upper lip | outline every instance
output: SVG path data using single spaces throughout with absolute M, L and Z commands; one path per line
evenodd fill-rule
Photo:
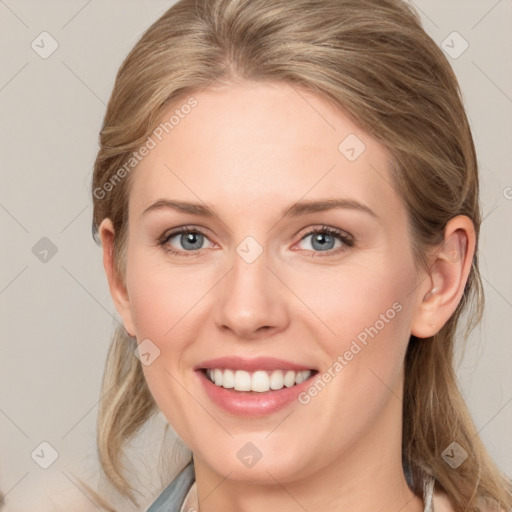
M 237 370 L 253 371 L 260 370 L 278 370 L 278 369 L 299 371 L 312 370 L 312 367 L 293 362 L 271 357 L 265 357 L 247 358 L 239 356 L 227 356 L 204 361 L 195 366 L 194 370 L 221 368 L 225 368 Z

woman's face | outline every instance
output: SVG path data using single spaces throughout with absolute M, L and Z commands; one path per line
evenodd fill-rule
M 352 122 L 312 93 L 284 84 L 241 83 L 194 94 L 196 106 L 179 110 L 187 99 L 169 109 L 162 121 L 179 111 L 168 134 L 160 129 L 156 144 L 142 160 L 132 176 L 126 258 L 126 291 L 129 308 L 122 313 L 127 329 L 138 338 L 146 381 L 160 409 L 200 462 L 217 473 L 247 481 L 284 482 L 305 477 L 337 461 L 363 463 L 363 452 L 379 458 L 390 445 L 400 458 L 403 362 L 415 309 L 421 299 L 404 204 L 392 185 L 389 152 Z

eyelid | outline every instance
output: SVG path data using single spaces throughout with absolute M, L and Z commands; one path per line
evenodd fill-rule
M 305 239 L 318 233 L 325 234 L 332 236 L 340 241 L 342 245 L 339 247 L 322 251 L 307 250 L 308 256 L 311 257 L 335 257 L 352 248 L 355 244 L 355 239 L 351 234 L 344 230 L 325 225 L 317 225 L 319 226 L 307 227 L 299 233 L 299 240 L 294 244 L 293 248 Z
M 300 231 L 298 235 L 300 239 L 292 245 L 295 246 L 301 242 L 307 237 L 319 233 L 325 233 L 336 237 L 342 242 L 343 246 L 337 248 L 324 251 L 307 251 L 312 253 L 312 256 L 328 256 L 337 254 L 355 245 L 355 238 L 348 232 L 344 230 L 325 225 L 318 225 L 314 226 L 309 226 Z M 201 228 L 191 225 L 185 225 L 168 230 L 162 236 L 157 239 L 157 244 L 163 247 L 166 251 L 177 255 L 190 256 L 197 256 L 203 249 L 196 249 L 191 251 L 187 251 L 166 247 L 167 242 L 172 238 L 185 233 L 199 233 L 212 243 L 206 231 Z
M 201 249 L 190 251 L 186 251 L 172 248 L 167 246 L 167 242 L 172 238 L 178 235 L 186 233 L 197 233 L 202 235 L 206 238 L 211 242 L 209 237 L 205 230 L 192 225 L 186 225 L 167 230 L 164 234 L 157 238 L 156 244 L 162 247 L 165 251 L 181 256 L 198 256 Z
M 300 237 L 299 241 L 303 240 L 307 236 L 317 233 L 327 233 L 335 235 L 343 239 L 349 240 L 353 242 L 355 241 L 354 237 L 348 232 L 344 230 L 330 226 L 326 225 L 317 225 L 312 227 L 310 226 L 300 231 L 298 235 Z
M 174 236 L 184 233 L 195 232 L 199 233 L 208 238 L 206 231 L 193 225 L 185 225 L 181 226 L 167 230 L 156 240 L 159 242 L 164 242 Z

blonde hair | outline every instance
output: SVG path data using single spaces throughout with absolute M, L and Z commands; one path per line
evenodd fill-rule
M 176 103 L 214 83 L 227 83 L 239 79 L 283 82 L 312 91 L 344 112 L 393 154 L 393 180 L 407 207 L 417 262 L 422 262 L 427 248 L 442 243 L 445 224 L 456 215 L 466 215 L 473 221 L 477 238 L 480 226 L 477 165 L 474 144 L 455 75 L 442 52 L 422 28 L 418 16 L 407 4 L 396 0 L 180 0 L 145 32 L 119 69 L 102 128 L 93 179 L 93 233 L 97 239 L 98 226 L 104 218 L 111 218 L 115 232 L 114 252 L 117 271 L 124 277 L 124 253 L 131 177 L 136 170 L 113 182 L 117 172 L 145 142 L 170 104 Z M 465 334 L 480 320 L 483 306 L 482 286 L 476 256 L 461 301 L 452 317 L 434 337 L 424 340 L 410 339 L 406 356 L 403 413 L 403 460 L 411 472 L 413 490 L 420 496 L 422 477 L 433 474 L 440 488 L 447 492 L 456 510 L 477 511 L 512 507 L 512 485 L 493 463 L 480 440 L 458 388 L 453 365 L 453 352 L 457 325 L 463 311 L 471 319 Z M 124 474 L 123 446 L 157 410 L 144 378 L 139 361 L 132 355 L 136 343 L 122 328 L 118 328 L 108 353 L 102 391 L 109 396 L 101 402 L 98 421 L 98 452 L 105 474 L 119 491 L 134 501 L 133 490 Z M 467 460 L 454 471 L 440 455 L 455 440 L 468 454 Z

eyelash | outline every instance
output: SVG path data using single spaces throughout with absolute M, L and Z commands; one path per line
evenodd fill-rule
M 332 249 L 325 251 L 311 251 L 312 253 L 311 257 L 324 256 L 322 253 L 325 253 L 325 256 L 330 256 L 346 250 L 354 246 L 355 244 L 353 237 L 343 231 L 327 226 L 323 226 L 313 228 L 302 235 L 299 241 L 301 241 L 308 236 L 319 233 L 328 235 L 338 239 L 343 243 L 343 247 L 339 247 L 336 249 Z M 186 226 L 170 233 L 165 233 L 162 237 L 158 239 L 158 245 L 162 247 L 165 251 L 178 256 L 190 257 L 191 256 L 198 256 L 201 249 L 190 251 L 180 251 L 166 245 L 169 240 L 177 235 L 186 234 L 201 234 L 208 239 L 208 235 L 200 229 L 190 226 Z

